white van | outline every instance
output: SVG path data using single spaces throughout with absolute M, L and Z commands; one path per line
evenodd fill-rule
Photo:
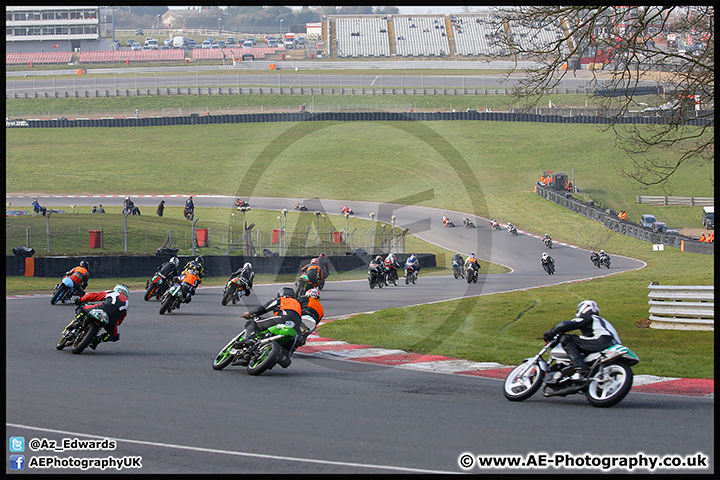
M 703 208 L 702 218 L 703 226 L 707 229 L 714 229 L 714 206 L 707 206 Z

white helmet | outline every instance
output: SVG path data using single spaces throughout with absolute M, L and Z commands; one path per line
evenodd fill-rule
M 543 252 L 542 254 L 542 258 L 547 258 L 548 256 L 547 252 Z
M 175 256 L 173 256 L 170 260 L 169 262 L 174 265 L 177 266 L 179 265 L 179 259 Z
M 411 261 L 411 262 L 416 260 L 417 258 L 415 254 L 412 254 L 409 258 L 408 260 Z
M 393 253 L 389 253 L 386 259 L 391 263 L 393 263 L 395 261 L 395 257 Z
M 601 249 L 600 254 L 605 255 L 605 251 L 603 249 L 602 251 Z
M 595 315 L 599 315 L 599 308 L 596 302 L 591 300 L 586 300 L 579 303 L 576 310 L 576 317 L 579 317 L 584 314 L 590 313 Z
M 122 284 L 117 284 L 113 289 L 113 291 L 122 293 L 127 297 L 129 297 L 129 289 L 126 285 Z
M 243 266 L 243 268 L 248 268 L 252 269 L 252 266 L 250 262 L 246 262 Z

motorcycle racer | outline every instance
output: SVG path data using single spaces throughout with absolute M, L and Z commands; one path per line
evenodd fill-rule
M 105 292 L 93 292 L 84 294 L 81 298 L 75 299 L 73 303 L 78 305 L 75 318 L 67 328 L 71 328 L 81 322 L 84 316 L 94 309 L 100 309 L 105 311 L 108 315 L 109 323 L 104 327 L 107 333 L 97 335 L 92 341 L 90 346 L 94 351 L 99 343 L 111 341 L 115 342 L 119 340 L 119 333 L 117 328 L 123 321 L 126 318 L 129 306 L 129 290 L 127 286 L 123 284 L 117 284 L 111 291 Z M 82 303 L 103 301 L 97 304 L 82 306 Z
M 575 319 L 561 322 L 551 329 L 543 334 L 543 338 L 548 341 L 558 334 L 563 334 L 560 341 L 573 364 L 562 371 L 563 375 L 571 375 L 576 374 L 581 377 L 587 374 L 588 368 L 584 356 L 590 353 L 602 351 L 613 345 L 622 345 L 617 332 L 611 324 L 599 315 L 599 308 L 596 302 L 591 300 L 584 300 L 577 305 Z M 581 331 L 581 335 L 569 334 L 564 333 L 577 329 Z

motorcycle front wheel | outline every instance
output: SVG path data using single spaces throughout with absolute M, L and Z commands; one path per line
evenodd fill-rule
M 281 346 L 277 342 L 273 341 L 266 344 L 262 345 L 251 359 L 247 367 L 248 374 L 253 375 L 259 375 L 275 365 L 280 355 Z
M 159 314 L 163 314 L 166 312 L 170 312 L 171 310 L 171 306 L 175 300 L 176 299 L 172 295 L 168 295 L 168 296 L 163 302 L 159 311 Z
M 211 367 L 216 370 L 221 370 L 228 366 L 232 362 L 234 358 L 229 352 L 233 347 L 234 344 L 241 339 L 244 335 L 245 331 L 243 331 L 233 338 L 216 356 Z
M 157 288 L 157 284 L 151 283 L 147 288 L 143 298 L 144 298 L 145 301 L 149 301 L 149 300 L 153 295 L 158 287 Z
M 62 350 L 66 346 L 68 338 L 67 338 L 69 333 L 67 327 L 62 333 L 60 338 L 58 342 L 57 341 L 56 349 L 58 350 Z
M 624 364 L 620 363 L 608 365 L 602 368 L 602 371 L 595 374 L 588 387 L 586 396 L 590 404 L 596 407 L 610 407 L 620 402 L 629 392 L 632 386 L 634 374 L 630 367 Z
M 504 383 L 504 394 L 505 398 L 511 401 L 522 401 L 528 399 L 537 392 L 541 385 L 545 374 L 538 364 L 533 364 L 528 368 L 527 363 L 524 362 L 513 369 L 507 377 Z M 527 370 L 524 375 L 520 376 L 521 372 L 527 368 Z
M 76 340 L 73 344 L 72 354 L 79 354 L 86 348 L 87 348 L 98 333 L 100 327 L 96 324 L 91 322 L 85 326 L 80 334 L 76 339 Z
M 59 288 L 54 293 L 52 297 L 51 296 L 50 304 L 55 305 L 61 297 L 63 297 L 67 288 L 64 284 L 61 284 Z
M 223 306 L 227 305 L 228 302 L 233 296 L 237 290 L 238 286 L 233 283 L 229 285 L 228 286 L 223 295 L 222 302 L 221 302 Z

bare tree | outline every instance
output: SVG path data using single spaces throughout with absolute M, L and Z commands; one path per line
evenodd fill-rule
M 523 58 L 535 60 L 537 66 L 524 71 L 514 94 L 527 109 L 534 107 L 549 89 L 556 88 L 567 75 L 575 75 L 583 58 L 591 58 L 591 85 L 600 95 L 601 115 L 609 120 L 607 129 L 612 129 L 616 136 L 616 145 L 630 155 L 633 167 L 619 172 L 645 186 L 658 185 L 666 187 L 668 179 L 686 162 L 710 163 L 714 161 L 714 6 L 684 7 L 660 6 L 623 7 L 553 6 L 522 6 L 493 9 L 497 36 L 506 52 L 515 56 L 515 65 L 508 75 L 519 70 L 517 61 Z M 628 124 L 621 121 L 632 111 L 662 119 L 651 124 Z M 669 161 L 668 154 L 659 159 L 657 152 L 669 149 L 675 153 Z M 648 80 L 657 87 L 655 97 L 649 97 Z M 656 102 L 656 106 L 648 107 L 648 102 Z

